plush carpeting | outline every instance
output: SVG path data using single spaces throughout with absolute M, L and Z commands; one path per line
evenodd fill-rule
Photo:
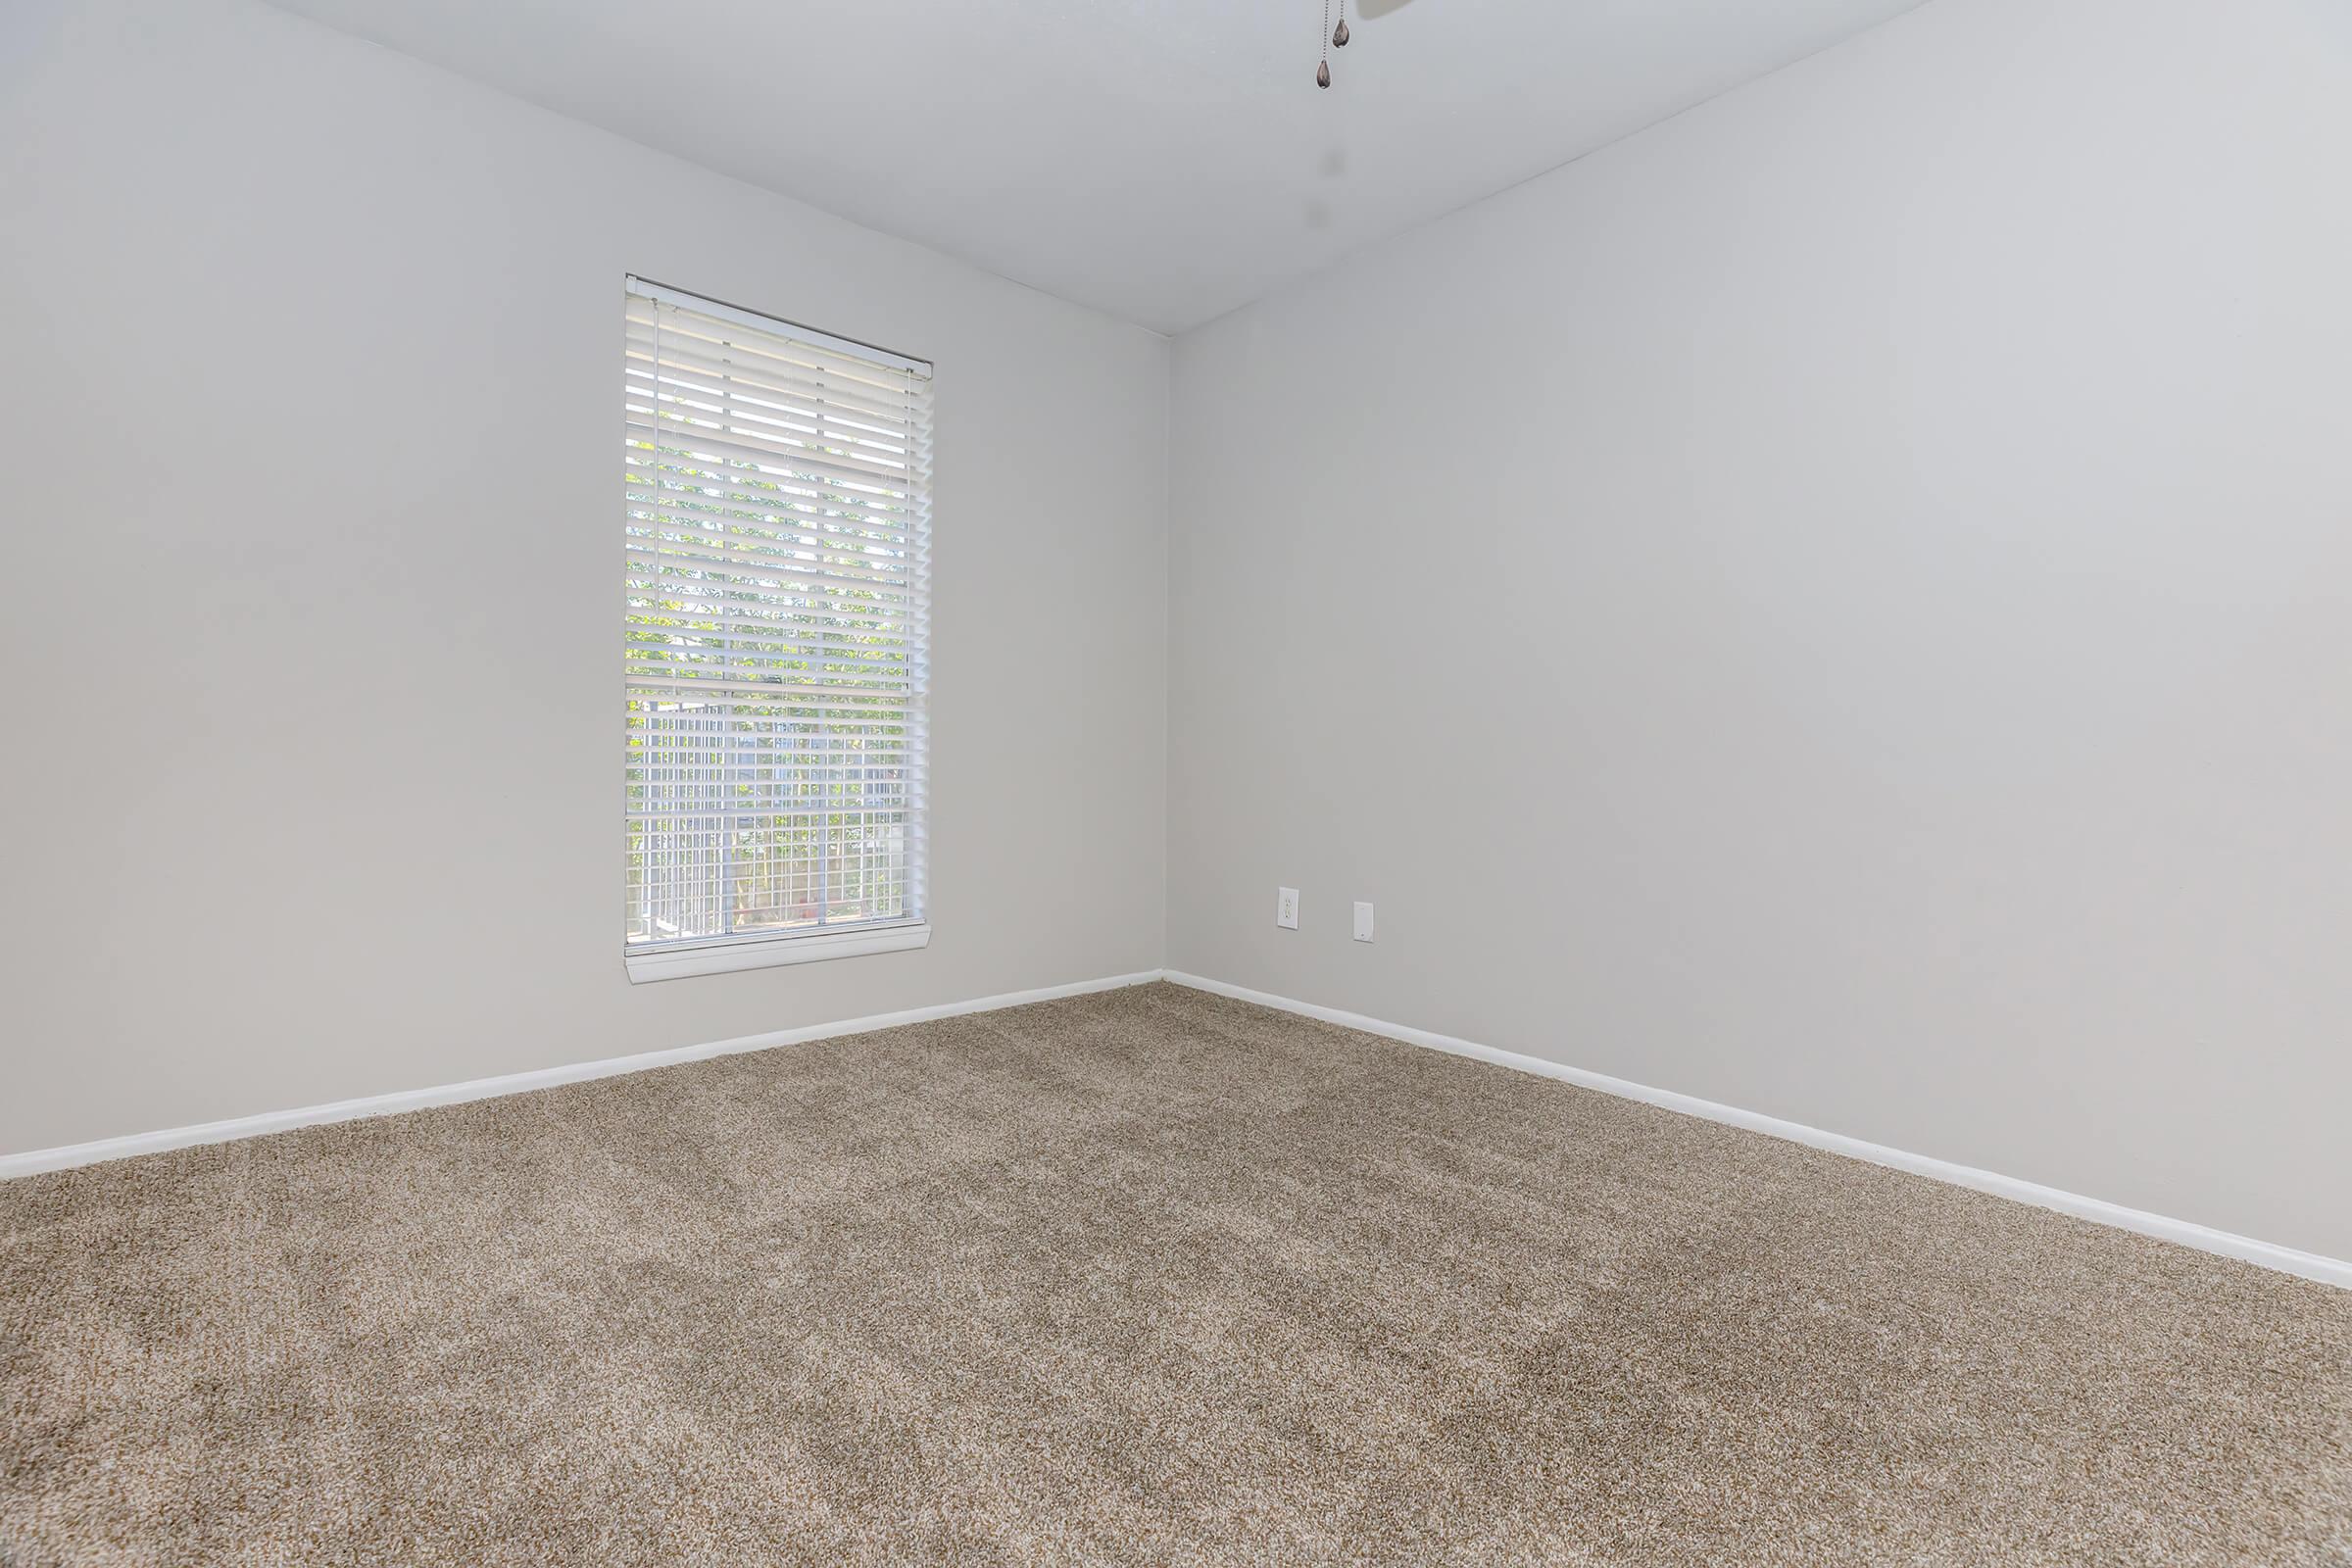
M 1590 1092 L 1159 985 L 0 1184 L 0 1564 L 2352 1564 L 2352 1295 Z

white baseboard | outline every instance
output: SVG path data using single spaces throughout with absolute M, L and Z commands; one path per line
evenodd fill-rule
M 1152 970 L 802 1027 L 613 1058 L 565 1065 L 438 1087 L 402 1092 L 0 1156 L 0 1180 L 198 1145 L 231 1141 L 314 1125 L 370 1117 L 530 1091 L 598 1078 L 631 1073 L 713 1056 L 790 1045 L 1143 984 L 1162 978 L 1161 971 Z
M 2322 1256 L 1741 1109 L 1451 1037 L 1177 971 L 1151 970 L 630 1055 L 0 1156 L 1 1179 L 340 1121 L 372 1117 L 619 1075 L 724 1054 L 760 1050 L 1165 980 L 1413 1045 L 1483 1060 L 1962 1186 L 2350 1290 L 2352 1262 Z
M 1761 1133 L 1883 1166 L 1891 1167 L 2346 1289 L 2352 1289 L 2352 1263 L 2306 1252 L 1826 1131 L 1746 1110 L 1446 1036 L 1172 970 L 1163 976 L 1171 982 L 1422 1047 L 1470 1057 Z

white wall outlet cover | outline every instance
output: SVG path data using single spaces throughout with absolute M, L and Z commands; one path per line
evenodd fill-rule
M 1298 928 L 1298 912 L 1299 895 L 1296 888 L 1278 888 L 1277 926 L 1295 930 Z
M 1353 939 L 1358 942 L 1371 943 L 1374 939 L 1374 906 L 1369 902 L 1356 902 L 1353 906 Z

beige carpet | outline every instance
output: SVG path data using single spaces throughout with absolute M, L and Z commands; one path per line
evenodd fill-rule
M 0 1184 L 0 1564 L 2333 1564 L 2352 1563 L 2352 1295 L 1561 1085 L 1161 985 Z

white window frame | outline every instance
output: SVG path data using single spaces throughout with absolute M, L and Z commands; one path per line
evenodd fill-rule
M 905 818 L 907 861 L 905 917 L 829 925 L 819 924 L 785 931 L 758 931 L 664 943 L 622 944 L 628 980 L 638 983 L 919 949 L 929 944 L 927 824 L 928 557 L 930 505 L 928 395 L 925 387 L 920 420 L 909 422 L 917 472 L 906 499 L 911 520 L 912 689 L 904 710 L 909 716 L 910 799 Z M 627 279 L 627 296 L 666 304 L 896 371 L 927 384 L 933 370 L 929 363 L 633 276 Z M 624 503 L 625 525 L 635 503 Z

